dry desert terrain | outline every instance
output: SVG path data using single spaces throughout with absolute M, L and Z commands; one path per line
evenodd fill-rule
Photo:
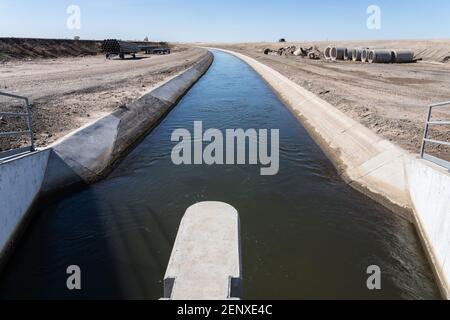
M 384 41 L 285 43 L 209 44 L 207 45 L 236 51 L 247 55 L 273 68 L 303 87 L 314 93 L 385 138 L 394 142 L 414 153 L 418 153 L 424 129 L 424 122 L 427 105 L 450 100 L 450 40 L 429 40 L 427 41 Z M 318 60 L 312 60 L 291 55 L 275 56 L 262 54 L 265 48 L 275 49 L 293 45 L 306 48 L 315 45 L 321 52 L 329 45 L 352 47 L 362 46 L 397 49 L 404 48 L 414 50 L 417 58 L 423 59 L 417 63 L 401 64 L 370 64 L 358 62 Z M 450 126 L 435 128 L 431 131 L 432 138 L 442 139 L 450 141 Z M 433 147 L 431 151 L 437 155 L 449 158 L 450 148 L 442 146 Z M 450 106 L 443 113 L 435 112 L 435 119 L 450 120 Z

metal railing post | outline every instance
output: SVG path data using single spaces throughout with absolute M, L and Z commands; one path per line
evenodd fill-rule
M 432 110 L 432 106 L 429 106 L 428 109 L 428 113 L 426 119 L 425 128 L 421 146 L 420 156 L 423 160 L 425 150 L 425 146 L 427 137 L 428 137 L 429 125 L 431 118 Z
M 450 161 L 448 161 L 426 153 L 425 150 L 427 142 L 428 143 L 450 147 L 450 141 L 442 141 L 435 139 L 428 139 L 430 127 L 432 125 L 450 125 L 450 121 L 447 120 L 443 121 L 431 121 L 432 113 L 434 108 L 450 106 L 450 101 L 446 102 L 430 105 L 428 111 L 426 119 L 425 128 L 420 151 L 420 157 L 425 160 L 432 162 L 449 170 L 450 173 Z
M 7 117 L 13 117 L 11 118 L 17 117 L 26 118 L 27 126 L 27 131 L 22 131 L 0 132 L 0 137 L 9 137 L 23 135 L 29 135 L 30 140 L 30 146 L 26 147 L 0 152 L 0 156 L 6 156 L 4 155 L 10 156 L 11 154 L 15 154 L 15 152 L 20 153 L 24 152 L 24 149 L 28 149 L 28 147 L 31 152 L 35 151 L 35 147 L 33 127 L 32 118 L 32 106 L 29 102 L 29 98 L 3 92 L 0 92 L 0 96 L 3 96 L 23 101 L 25 104 L 24 108 L 26 112 L 22 113 L 12 112 L 0 112 L 0 115 Z
M 26 98 L 26 102 L 27 114 L 28 114 L 27 119 L 28 125 L 28 129 L 30 132 L 31 146 L 31 150 L 32 152 L 35 151 L 34 135 L 32 121 L 32 105 L 29 104 L 29 100 L 30 99 Z

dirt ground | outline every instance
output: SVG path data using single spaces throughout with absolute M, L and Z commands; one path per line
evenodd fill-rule
M 176 46 L 170 55 L 138 55 L 137 59 L 128 59 L 124 60 L 116 59 L 108 60 L 102 55 L 72 58 L 40 59 L 28 61 L 11 60 L 0 65 L 0 91 L 7 92 L 29 97 L 34 106 L 33 111 L 33 123 L 36 134 L 36 145 L 40 147 L 47 146 L 75 129 L 113 111 L 118 108 L 122 107 L 151 90 L 155 85 L 168 78 L 175 75 L 191 66 L 206 54 L 206 50 L 181 46 Z M 15 140 L 0 139 L 0 150 L 18 147 L 27 144 L 26 136 Z M 17 129 L 14 118 L 0 118 L 1 132 L 8 128 Z M 0 99 L 0 110 L 5 112 L 18 110 L 16 105 L 11 105 L 11 100 Z M 23 119 L 21 123 L 25 125 Z
M 322 50 L 330 43 L 274 43 L 222 44 L 213 46 L 229 49 L 248 55 L 273 68 L 298 84 L 321 97 L 354 119 L 362 123 L 383 137 L 414 153 L 418 153 L 423 135 L 426 105 L 450 100 L 450 63 L 443 63 L 450 54 L 450 40 L 443 41 L 424 41 L 370 42 L 366 45 L 389 48 L 414 48 L 417 58 L 423 58 L 422 62 L 407 64 L 364 64 L 360 62 L 313 60 L 292 56 L 274 56 L 262 54 L 265 48 L 277 49 L 284 46 L 295 45 L 305 47 L 316 45 Z M 432 129 L 431 138 L 450 141 L 450 126 Z M 434 154 L 449 158 L 450 147 L 432 147 L 428 149 Z M 450 112 L 436 112 L 434 120 L 450 120 Z M 334 44 L 353 47 L 365 44 L 353 42 Z

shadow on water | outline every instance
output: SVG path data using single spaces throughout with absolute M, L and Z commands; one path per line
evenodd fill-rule
M 41 203 L 34 221 L 0 279 L 0 298 L 94 298 L 159 299 L 163 293 L 163 277 L 182 216 L 189 206 L 200 201 L 224 201 L 239 209 L 241 224 L 245 299 L 295 299 L 334 298 L 387 299 L 440 298 L 430 270 L 412 225 L 348 186 L 340 179 L 332 165 L 303 128 L 256 73 L 241 61 L 229 55 L 216 52 L 214 65 L 169 114 L 119 165 L 106 180 L 69 195 Z M 173 130 L 184 127 L 193 132 L 193 122 L 203 120 L 203 129 L 280 129 L 280 173 L 275 176 L 260 176 L 260 166 L 175 166 L 171 161 L 171 151 L 175 144 L 170 140 Z M 82 270 L 82 292 L 71 292 L 66 289 L 66 267 L 78 264 Z M 378 265 L 382 271 L 382 291 L 369 291 L 366 285 L 367 277 L 366 270 L 369 265 Z

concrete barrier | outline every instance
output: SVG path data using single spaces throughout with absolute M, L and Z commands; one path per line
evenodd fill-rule
M 205 56 L 192 67 L 166 81 L 150 92 L 127 107 L 104 117 L 75 131 L 46 149 L 41 151 L 0 163 L 0 264 L 4 262 L 6 254 L 13 245 L 13 241 L 20 230 L 25 226 L 24 222 L 29 218 L 29 210 L 35 199 L 40 195 L 45 195 L 60 191 L 79 183 L 89 184 L 103 178 L 113 167 L 116 161 L 142 137 L 154 125 L 166 114 L 201 76 L 206 72 L 213 61 L 213 55 L 205 51 Z
M 164 282 L 165 299 L 176 300 L 224 300 L 240 298 L 240 290 L 242 278 L 241 265 L 239 219 L 238 212 L 231 206 L 225 203 L 217 202 L 202 202 L 188 208 L 182 220 L 167 269 Z
M 249 65 L 273 88 L 331 160 L 341 174 L 351 185 L 394 211 L 399 213 L 415 223 L 423 241 L 444 297 L 450 298 L 450 262 L 449 258 L 450 220 L 450 176 L 449 172 L 423 160 L 375 134 L 374 132 L 349 117 L 331 105 L 271 68 L 245 55 L 227 50 L 217 49 L 237 56 Z

